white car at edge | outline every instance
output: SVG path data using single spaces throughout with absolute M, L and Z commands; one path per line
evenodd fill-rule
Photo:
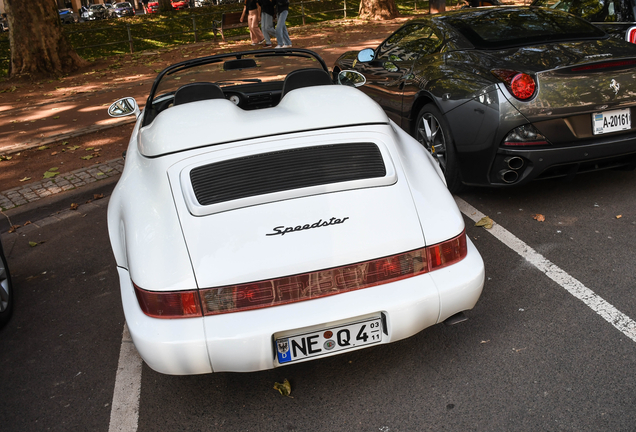
M 297 49 L 262 50 L 219 55 L 185 61 L 163 70 L 155 81 L 143 113 L 132 98 L 119 99 L 108 111 L 113 116 L 136 114 L 137 120 L 127 151 L 124 172 L 111 198 L 108 210 L 108 228 L 119 274 L 124 314 L 135 346 L 146 363 L 160 373 L 179 375 L 230 371 L 243 372 L 263 370 L 405 339 L 436 323 L 459 321 L 476 304 L 484 284 L 484 262 L 465 232 L 463 219 L 434 160 L 420 144 L 394 124 L 376 103 L 353 87 L 360 76 L 344 70 L 336 80 L 353 86 L 333 84 L 323 60 L 312 51 Z

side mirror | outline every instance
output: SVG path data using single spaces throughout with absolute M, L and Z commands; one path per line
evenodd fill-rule
M 130 97 L 118 100 L 111 105 L 108 110 L 108 114 L 112 117 L 122 117 L 134 114 L 137 119 L 140 115 L 140 111 L 135 99 Z
M 356 71 L 350 70 L 343 70 L 338 75 L 338 84 L 347 86 L 358 87 L 362 86 L 366 83 L 366 79 L 364 75 Z
M 375 52 L 372 48 L 367 48 L 360 51 L 357 56 L 357 60 L 360 62 L 369 62 L 375 59 Z

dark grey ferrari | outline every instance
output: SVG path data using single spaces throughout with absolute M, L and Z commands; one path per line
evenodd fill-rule
M 345 70 L 354 70 L 363 74 L 367 81 L 359 88 L 379 103 L 392 119 L 421 142 L 435 157 L 444 172 L 450 191 L 458 191 L 463 185 L 508 186 L 524 184 L 534 179 L 572 176 L 577 173 L 609 168 L 636 167 L 636 128 L 631 123 L 631 111 L 636 108 L 636 45 L 608 37 L 603 31 L 583 20 L 559 11 L 529 7 L 499 7 L 468 9 L 429 16 L 406 23 L 376 48 L 346 53 L 335 62 L 334 75 Z

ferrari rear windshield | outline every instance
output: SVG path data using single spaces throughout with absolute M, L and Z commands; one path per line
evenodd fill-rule
M 481 10 L 475 10 L 472 14 L 452 15 L 439 18 L 460 33 L 478 49 L 496 49 L 556 42 L 597 39 L 608 37 L 603 31 L 583 20 L 561 12 L 535 8 L 488 8 Z

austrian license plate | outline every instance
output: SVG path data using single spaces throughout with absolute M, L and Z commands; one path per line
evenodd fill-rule
M 607 111 L 599 113 L 595 113 L 592 115 L 593 123 L 593 131 L 595 135 L 603 134 L 613 132 L 631 129 L 631 124 L 630 109 L 621 109 L 617 110 Z
M 311 357 L 316 357 L 361 346 L 381 343 L 383 335 L 381 317 L 366 320 L 312 332 L 281 338 L 275 340 L 278 362 L 283 364 Z

